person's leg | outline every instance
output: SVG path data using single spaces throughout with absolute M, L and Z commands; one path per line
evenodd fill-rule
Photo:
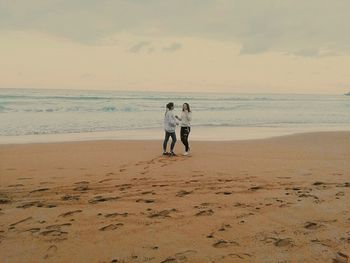
M 173 152 L 175 144 L 177 140 L 176 137 L 176 133 L 174 132 L 172 133 L 170 133 L 170 135 L 172 138 L 171 148 L 171 152 Z
M 168 140 L 169 140 L 170 134 L 169 132 L 165 131 L 165 136 L 163 144 L 163 152 L 166 152 Z
M 188 140 L 191 129 L 190 127 L 187 127 L 186 139 L 186 143 L 185 148 L 186 146 L 186 152 L 190 151 L 189 150 L 189 144 Z
M 188 127 L 181 127 L 181 140 L 185 147 L 185 152 L 188 152 L 189 148 L 188 141 L 188 137 L 190 128 Z
M 181 141 L 186 148 L 185 133 L 185 127 L 181 127 L 180 133 Z

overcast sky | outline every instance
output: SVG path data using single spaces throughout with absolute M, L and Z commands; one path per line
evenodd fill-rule
M 324 93 L 342 93 L 350 90 L 350 0 L 167 0 L 0 0 L 0 88 L 54 88 L 186 91 L 261 92 Z

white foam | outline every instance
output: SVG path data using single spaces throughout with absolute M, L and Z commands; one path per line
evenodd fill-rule
M 261 139 L 294 134 L 311 132 L 334 131 L 350 131 L 350 126 L 324 126 L 314 127 L 310 126 L 310 127 L 246 127 L 192 127 L 190 136 L 190 140 L 195 141 L 225 141 L 244 140 Z M 58 134 L 36 135 L 4 136 L 0 136 L 0 144 L 14 144 L 37 143 L 63 142 L 80 141 L 105 140 L 163 140 L 164 132 L 162 129 L 135 129 L 133 130 L 123 130 L 103 132 L 75 133 Z M 179 128 L 177 131 L 177 135 L 179 138 Z

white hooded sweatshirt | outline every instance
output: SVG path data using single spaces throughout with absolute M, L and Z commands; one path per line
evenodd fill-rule
M 172 110 L 167 110 L 165 114 L 164 121 L 164 127 L 165 131 L 170 132 L 170 133 L 175 132 L 176 125 L 177 123 L 174 115 Z

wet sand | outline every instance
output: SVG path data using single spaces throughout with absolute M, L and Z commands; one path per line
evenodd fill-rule
M 350 132 L 321 132 L 278 137 L 269 139 L 225 142 L 193 142 L 191 156 L 164 157 L 160 155 L 161 141 L 98 141 L 40 144 L 0 145 L 0 262 L 223 262 L 348 262 L 350 248 Z M 178 142 L 176 150 L 181 154 L 182 144 Z

